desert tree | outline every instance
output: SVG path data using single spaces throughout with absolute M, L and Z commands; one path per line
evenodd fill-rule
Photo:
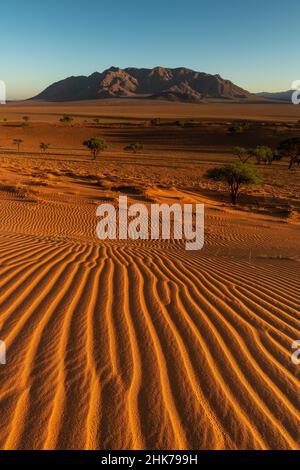
M 300 137 L 294 137 L 285 140 L 280 143 L 277 150 L 278 150 L 278 154 L 282 157 L 288 157 L 289 159 L 289 169 L 292 169 L 294 165 L 300 166 Z
M 90 138 L 92 139 L 85 140 L 83 143 L 83 145 L 89 149 L 91 153 L 94 160 L 95 160 L 98 154 L 104 150 L 107 149 L 108 146 L 105 140 L 101 138 Z
M 24 125 L 27 125 L 30 119 L 28 116 L 23 116 L 22 120 L 24 121 Z
M 246 163 L 252 158 L 253 154 L 251 149 L 247 149 L 243 147 L 234 147 L 233 149 L 233 153 L 236 157 L 237 155 L 238 160 L 243 163 Z
M 45 151 L 49 148 L 50 144 L 49 143 L 41 142 L 40 144 L 40 148 L 43 152 L 47 152 Z
M 20 147 L 23 142 L 23 140 L 21 139 L 13 139 L 13 144 L 17 146 L 18 152 L 20 151 Z
M 229 186 L 231 198 L 233 205 L 237 204 L 241 189 L 245 185 L 254 185 L 262 183 L 262 178 L 255 168 L 251 165 L 239 162 L 236 163 L 223 165 L 224 166 L 212 168 L 207 171 L 205 175 L 208 178 L 218 181 L 223 181 Z
M 124 151 L 127 152 L 138 153 L 138 152 L 143 150 L 143 145 L 139 143 L 132 143 L 124 147 Z

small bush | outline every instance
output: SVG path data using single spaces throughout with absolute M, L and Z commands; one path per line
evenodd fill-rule
M 127 152 L 138 153 L 138 152 L 143 150 L 143 145 L 139 143 L 132 143 L 124 147 L 124 151 Z

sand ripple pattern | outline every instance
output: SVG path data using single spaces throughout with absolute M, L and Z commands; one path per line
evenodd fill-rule
M 300 447 L 300 400 L 299 369 L 291 363 L 291 344 L 300 334 L 300 316 L 299 263 L 281 260 L 280 271 L 275 261 L 269 264 L 188 253 L 179 246 L 161 249 L 157 246 L 113 246 L 16 234 L 3 234 L 0 240 L 0 338 L 5 340 L 8 346 L 7 365 L 0 368 L 0 447 L 4 449 L 194 449 L 295 449 Z

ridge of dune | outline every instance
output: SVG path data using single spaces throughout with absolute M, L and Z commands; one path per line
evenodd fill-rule
M 9 233 L 1 236 L 0 245 L 1 274 L 0 293 L 1 334 L 6 336 L 9 357 L 12 350 L 14 358 L 0 374 L 2 383 L 0 402 L 2 420 L 0 426 L 1 446 L 6 449 L 23 448 L 142 448 L 221 448 L 298 449 L 299 434 L 299 382 L 287 360 L 290 344 L 299 330 L 299 295 L 296 290 L 284 289 L 296 281 L 298 264 L 276 276 L 275 265 L 262 266 L 256 261 L 242 263 L 230 258 L 199 254 L 192 257 L 176 244 L 161 251 L 158 245 L 135 248 L 133 243 L 119 248 L 90 242 L 78 243 L 63 239 L 46 243 L 41 236 Z

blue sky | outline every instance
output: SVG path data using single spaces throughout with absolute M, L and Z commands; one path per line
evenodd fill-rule
M 251 91 L 269 91 L 289 89 L 292 81 L 300 78 L 299 53 L 299 29 L 300 3 L 295 0 L 259 0 L 246 1 L 194 0 L 154 0 L 150 1 L 90 0 L 26 0 L 11 0 L 1 3 L 1 59 L 0 78 L 6 82 L 9 99 L 31 97 L 51 83 L 71 75 L 88 75 L 96 71 L 101 71 L 113 65 L 123 67 L 129 66 L 148 67 L 159 65 L 170 67 L 184 66 L 214 74 L 218 72 L 222 76 Z

